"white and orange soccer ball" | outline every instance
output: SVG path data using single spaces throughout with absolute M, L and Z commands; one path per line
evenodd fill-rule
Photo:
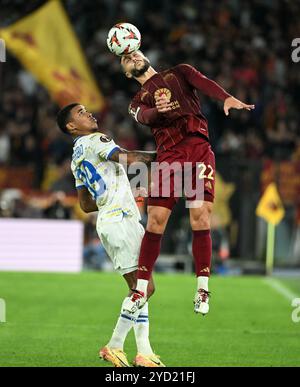
M 109 31 L 107 39 L 107 45 L 110 51 L 115 54 L 119 56 L 126 55 L 136 51 L 140 48 L 141 42 L 141 35 L 138 29 L 133 25 L 129 23 L 119 23 L 112 27 Z

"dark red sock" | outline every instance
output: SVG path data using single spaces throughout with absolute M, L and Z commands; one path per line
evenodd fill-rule
M 146 231 L 142 241 L 140 253 L 139 257 L 138 268 L 137 278 L 140 279 L 149 280 L 151 276 L 154 265 L 159 254 L 160 250 L 162 235 L 153 233 Z
M 198 231 L 193 231 L 193 242 L 192 249 L 194 258 L 196 277 L 203 276 L 209 277 L 210 275 L 211 260 L 212 252 L 212 242 L 211 237 L 210 230 L 202 230 Z

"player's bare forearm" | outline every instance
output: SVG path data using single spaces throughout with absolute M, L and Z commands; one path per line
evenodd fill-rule
M 156 152 L 152 151 L 129 151 L 124 149 L 120 149 L 119 151 L 114 152 L 110 159 L 110 160 L 123 164 L 129 164 L 129 165 L 133 163 L 144 163 L 148 165 L 156 159 Z
M 87 189 L 88 188 L 83 187 L 82 188 L 77 190 L 80 206 L 83 211 L 87 213 L 98 211 L 98 207 L 97 207 L 96 203 Z
M 155 161 L 157 155 L 155 151 L 125 151 L 126 156 L 127 155 L 129 165 L 130 164 L 136 162 L 141 162 L 146 164 L 150 164 L 151 162 Z

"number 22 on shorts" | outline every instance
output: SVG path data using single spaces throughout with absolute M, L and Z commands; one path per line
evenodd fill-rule
M 210 164 L 206 165 L 204 163 L 200 163 L 199 162 L 198 167 L 200 171 L 198 176 L 200 180 L 201 179 L 205 179 L 214 180 L 214 175 L 213 177 L 214 170 L 212 166 Z

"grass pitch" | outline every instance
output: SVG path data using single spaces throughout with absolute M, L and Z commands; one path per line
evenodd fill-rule
M 300 297 L 300 279 L 276 280 L 277 287 L 284 286 L 287 294 L 283 295 L 262 277 L 212 277 L 209 288 L 212 292 L 210 313 L 205 317 L 194 314 L 192 302 L 195 290 L 196 280 L 192 275 L 163 275 L 155 274 L 156 292 L 150 303 L 150 335 L 152 346 L 167 366 L 300 366 L 300 323 L 293 322 L 291 316 L 294 309 L 289 298 L 294 295 Z M 0 366 L 89 366 L 102 367 L 108 365 L 97 358 L 98 351 L 109 339 L 118 316 L 122 300 L 127 292 L 125 281 L 116 274 L 100 273 L 62 274 L 0 273 L 0 297 L 6 301 L 6 323 L 0 324 Z M 136 354 L 133 332 L 131 332 L 124 347 L 130 361 Z

